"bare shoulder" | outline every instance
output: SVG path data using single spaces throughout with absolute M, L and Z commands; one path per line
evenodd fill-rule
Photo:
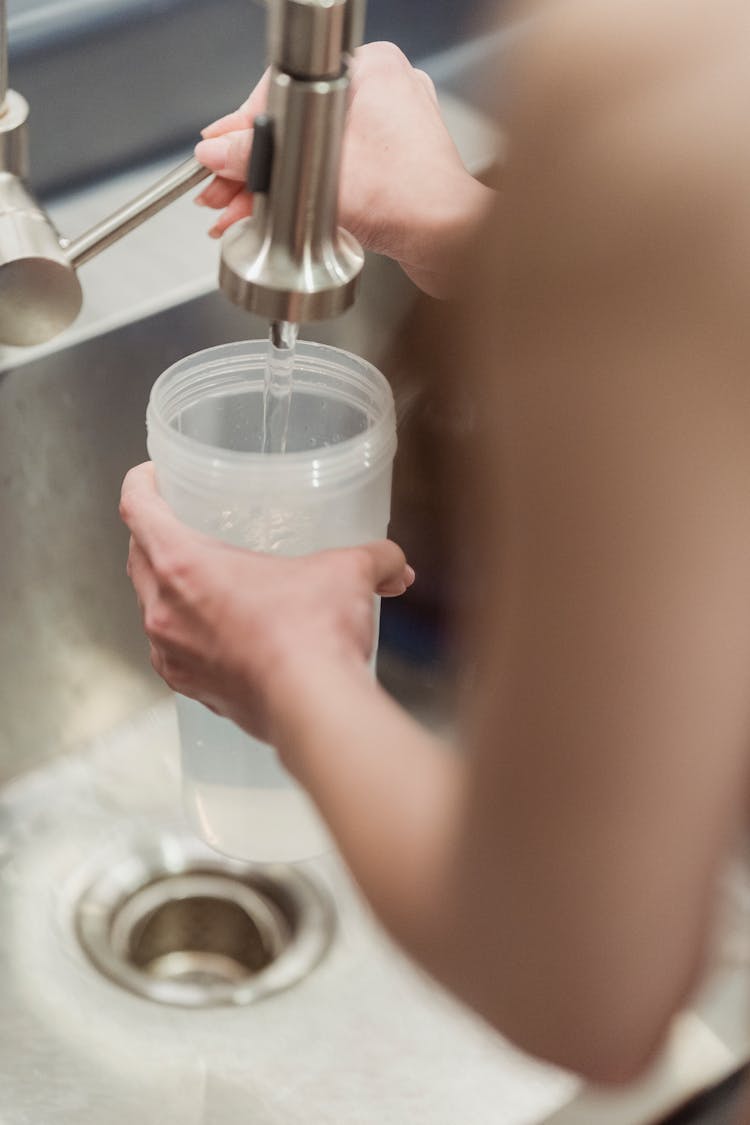
M 737 57 L 746 52 L 750 26 L 750 14 L 741 0 L 563 0 L 530 0 L 517 8 L 528 29 L 522 50 L 523 68 L 529 75 L 530 85 L 563 86 L 569 94 L 590 92 L 616 94 L 622 89 L 652 81 L 663 82 L 665 74 L 725 56 L 728 49 L 740 47 Z
M 621 310 L 630 300 L 680 319 L 687 334 L 708 320 L 736 334 L 748 320 L 739 314 L 750 298 L 750 135 L 745 112 L 750 100 L 750 9 L 735 0 L 572 0 L 532 5 L 529 34 L 517 57 L 510 114 L 511 158 L 505 185 L 504 213 L 513 217 L 510 231 L 501 234 L 502 254 L 517 258 L 532 286 L 561 284 L 577 300 L 591 287 L 597 300 L 609 295 Z M 603 276 L 621 279 L 622 285 L 601 287 Z
M 570 0 L 566 4 L 555 1 L 530 5 L 529 32 L 517 56 L 515 115 L 519 144 L 536 154 L 545 147 L 555 159 L 563 152 L 625 186 L 648 183 L 651 199 L 656 205 L 668 201 L 682 179 L 679 197 L 722 196 L 737 206 L 747 191 L 737 181 L 750 175 L 750 134 L 743 123 L 750 92 L 750 11 L 736 0 Z

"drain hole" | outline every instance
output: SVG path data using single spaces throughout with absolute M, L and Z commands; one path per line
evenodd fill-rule
M 308 974 L 325 953 L 332 939 L 335 917 L 332 903 L 322 888 L 292 867 L 257 868 L 212 856 L 195 861 L 196 844 L 168 839 L 155 848 L 123 857 L 119 864 L 109 863 L 79 902 L 76 919 L 79 940 L 90 959 L 107 977 L 133 992 L 164 1003 L 196 1007 L 227 1004 L 245 1004 L 288 987 Z
M 132 963 L 150 975 L 162 979 L 179 979 L 208 983 L 216 980 L 234 982 L 260 971 L 273 961 L 275 953 L 252 918 L 237 904 L 219 898 L 195 897 L 167 903 L 156 909 L 137 926 L 130 939 L 129 957 Z

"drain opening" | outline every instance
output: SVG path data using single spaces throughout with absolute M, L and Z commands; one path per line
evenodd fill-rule
M 239 980 L 260 971 L 272 960 L 272 955 L 266 947 L 259 929 L 242 909 L 217 898 L 200 897 L 178 902 L 170 902 L 159 908 L 142 924 L 142 933 L 133 936 L 129 953 L 132 963 L 154 977 L 161 979 L 188 979 L 196 981 Z
M 132 965 L 153 977 L 161 979 L 188 979 L 205 982 L 241 980 L 259 972 L 272 962 L 288 944 L 291 936 L 290 922 L 267 899 L 237 881 L 202 873 L 157 881 L 125 903 L 113 921 L 112 943 Z
M 308 975 L 329 948 L 336 925 L 332 900 L 318 884 L 294 868 L 281 865 L 259 868 L 195 852 L 198 845 L 169 838 L 156 847 L 124 856 L 115 864 L 109 863 L 79 901 L 75 924 L 82 947 L 93 964 L 114 982 L 153 1001 L 190 1007 L 247 1004 L 290 986 Z

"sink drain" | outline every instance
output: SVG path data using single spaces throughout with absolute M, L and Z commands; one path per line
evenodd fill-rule
M 208 854 L 192 841 L 169 838 L 143 851 L 128 853 L 102 870 L 78 902 L 75 927 L 82 947 L 93 964 L 111 980 L 134 993 L 157 1002 L 187 1007 L 245 1005 L 287 988 L 305 977 L 325 955 L 335 930 L 335 913 L 331 897 L 313 880 L 287 865 L 255 867 Z

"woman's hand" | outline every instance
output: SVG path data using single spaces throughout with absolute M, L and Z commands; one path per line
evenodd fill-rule
M 351 72 L 351 93 L 343 153 L 338 219 L 366 248 L 396 259 L 420 288 L 435 296 L 449 296 L 454 263 L 490 206 L 495 194 L 478 183 L 466 170 L 443 122 L 432 81 L 425 73 L 414 68 L 400 50 L 391 43 L 374 43 L 357 50 Z M 252 197 L 244 189 L 254 118 L 266 108 L 269 77 L 267 73 L 240 109 L 203 129 L 204 140 L 196 147 L 196 157 L 217 175 L 196 201 L 223 212 L 210 232 L 216 238 L 237 220 L 252 214 Z
M 398 546 L 388 541 L 294 558 L 273 557 L 227 546 L 191 530 L 179 521 L 158 495 L 152 465 L 147 463 L 130 471 L 123 484 L 120 514 L 132 533 L 127 571 L 134 585 L 151 646 L 152 665 L 174 690 L 196 699 L 263 739 L 272 742 L 280 708 L 288 709 L 300 677 L 309 677 L 313 670 L 368 679 L 367 665 L 374 643 L 373 594 L 399 595 L 415 580 Z

